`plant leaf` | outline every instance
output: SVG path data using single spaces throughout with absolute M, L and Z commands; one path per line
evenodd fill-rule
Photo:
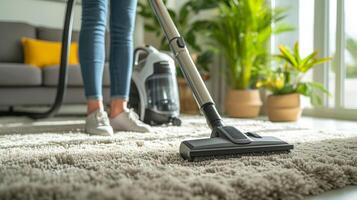
M 281 34 L 281 33 L 294 31 L 296 28 L 292 25 L 284 23 L 279 23 L 281 24 L 277 24 L 274 28 L 272 32 L 274 33 L 272 34 Z
M 308 71 L 303 69 L 305 68 L 310 68 L 306 66 L 309 65 L 317 54 L 317 53 L 315 50 L 314 52 L 308 55 L 308 56 L 301 60 L 300 64 L 299 65 L 298 70 L 301 72 L 303 72 L 306 71 L 304 72 Z
M 282 56 L 280 57 L 282 58 L 288 62 L 294 67 L 297 67 L 297 62 L 293 55 L 288 48 L 282 45 L 279 45 L 279 49 L 281 53 Z
M 295 42 L 294 47 L 294 51 L 295 57 L 297 61 L 297 63 L 300 63 L 301 59 L 299 49 L 299 43 L 297 42 Z

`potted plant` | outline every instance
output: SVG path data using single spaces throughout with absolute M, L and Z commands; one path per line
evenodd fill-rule
M 308 81 L 303 81 L 303 77 L 307 72 L 317 65 L 331 60 L 331 57 L 323 58 L 318 58 L 316 50 L 304 58 L 302 58 L 299 52 L 299 44 L 297 41 L 292 52 L 288 47 L 281 45 L 279 47 L 280 54 L 276 56 L 278 59 L 283 61 L 283 65 L 274 70 L 267 71 L 266 77 L 257 83 L 257 87 L 261 88 L 262 87 L 267 89 L 273 93 L 267 97 L 267 113 L 270 121 L 278 122 L 295 121 L 300 118 L 302 110 L 300 100 L 300 96 L 303 95 L 309 97 L 313 105 L 321 104 L 320 94 L 324 93 L 328 94 L 328 91 L 319 83 Z
M 262 104 L 259 92 L 255 86 L 258 79 L 260 68 L 265 68 L 266 64 L 269 59 L 268 44 L 271 34 L 292 30 L 291 26 L 277 22 L 284 18 L 284 9 L 271 9 L 267 4 L 265 0 L 225 0 L 219 1 L 219 10 L 218 15 L 212 20 L 196 21 L 196 28 L 198 29 L 212 41 L 210 44 L 218 52 L 224 56 L 226 63 L 226 68 L 227 81 L 230 87 L 226 97 L 226 113 L 232 117 L 239 117 L 248 118 L 258 116 Z M 275 23 L 274 29 L 271 23 Z

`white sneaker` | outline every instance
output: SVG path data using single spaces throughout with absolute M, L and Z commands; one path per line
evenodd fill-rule
M 121 113 L 114 118 L 110 119 L 110 123 L 114 130 L 117 131 L 124 131 L 143 132 L 149 132 L 151 131 L 151 127 L 149 125 L 145 124 L 141 121 L 139 119 L 138 115 L 131 109 L 129 110 L 127 110 Z
M 107 113 L 103 110 L 99 109 L 95 111 L 87 116 L 86 120 L 85 129 L 86 133 L 96 135 L 109 136 L 113 135 L 113 129 L 110 125 L 109 119 Z

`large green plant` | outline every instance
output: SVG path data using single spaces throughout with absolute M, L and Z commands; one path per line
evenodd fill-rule
M 196 63 L 200 72 L 203 73 L 208 73 L 209 69 L 209 65 L 213 60 L 213 52 L 209 49 L 205 49 L 201 47 L 198 43 L 196 32 L 194 25 L 194 15 L 197 15 L 200 11 L 215 8 L 217 5 L 216 0 L 192 0 L 185 3 L 177 10 L 168 8 L 168 11 L 170 15 L 181 34 L 185 39 L 187 45 L 191 53 L 196 54 Z M 170 49 L 167 41 L 159 24 L 150 7 L 146 1 L 138 1 L 138 14 L 145 19 L 144 23 L 144 27 L 146 31 L 153 32 L 160 40 L 160 49 L 169 51 Z M 168 1 L 164 1 L 165 4 Z
M 298 93 L 308 97 L 310 97 L 312 105 L 321 104 L 321 100 L 319 96 L 320 92 L 328 94 L 328 91 L 320 83 L 308 81 L 303 81 L 304 75 L 310 70 L 317 65 L 324 63 L 331 60 L 331 57 L 321 58 L 317 56 L 317 51 L 313 52 L 304 58 L 301 57 L 299 49 L 299 44 L 300 43 L 296 42 L 292 51 L 288 47 L 281 45 L 279 46 L 280 54 L 276 56 L 279 60 L 283 61 L 283 65 L 274 70 L 266 71 L 269 73 L 266 73 L 264 79 L 257 82 L 257 87 L 263 87 L 271 91 L 275 95 L 281 95 L 294 93 Z
M 232 89 L 249 89 L 254 88 L 260 69 L 266 67 L 268 61 L 270 57 L 268 43 L 272 34 L 293 30 L 291 26 L 278 22 L 284 18 L 285 10 L 280 8 L 272 9 L 268 6 L 266 0 L 225 0 L 223 1 L 217 1 L 219 9 L 218 16 L 211 20 L 207 20 L 199 21 L 195 23 L 196 30 L 201 30 L 201 33 L 209 37 L 211 46 L 224 56 L 227 66 L 227 71 L 229 83 Z M 275 23 L 274 29 L 271 24 Z

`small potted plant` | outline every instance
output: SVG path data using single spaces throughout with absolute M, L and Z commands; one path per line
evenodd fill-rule
M 216 49 L 216 52 L 224 56 L 225 64 L 226 79 L 230 87 L 227 93 L 225 106 L 226 114 L 231 117 L 251 118 L 258 116 L 262 104 L 259 91 L 256 87 L 256 83 L 259 70 L 257 69 L 266 67 L 269 59 L 268 44 L 271 34 L 292 30 L 291 26 L 285 24 L 277 23 L 280 20 L 284 18 L 284 9 L 271 9 L 265 0 L 226 0 L 224 1 L 216 1 L 219 5 L 218 16 L 211 20 L 202 20 L 195 23 L 195 27 L 200 30 L 203 36 L 207 36 L 209 44 Z M 277 24 L 273 28 L 272 23 Z
M 297 41 L 292 52 L 288 47 L 281 45 L 279 47 L 280 54 L 276 56 L 279 60 L 283 61 L 283 64 L 275 70 L 267 70 L 265 78 L 257 82 L 257 88 L 267 88 L 272 94 L 268 96 L 267 103 L 267 113 L 270 121 L 277 122 L 296 121 L 300 118 L 302 111 L 300 100 L 300 96 L 303 95 L 309 97 L 313 105 L 321 104 L 320 94 L 324 93 L 328 94 L 328 91 L 319 83 L 308 81 L 303 81 L 304 75 L 315 66 L 331 60 L 331 57 L 323 58 L 318 58 L 316 50 L 304 58 L 301 58 L 299 51 L 299 44 Z

